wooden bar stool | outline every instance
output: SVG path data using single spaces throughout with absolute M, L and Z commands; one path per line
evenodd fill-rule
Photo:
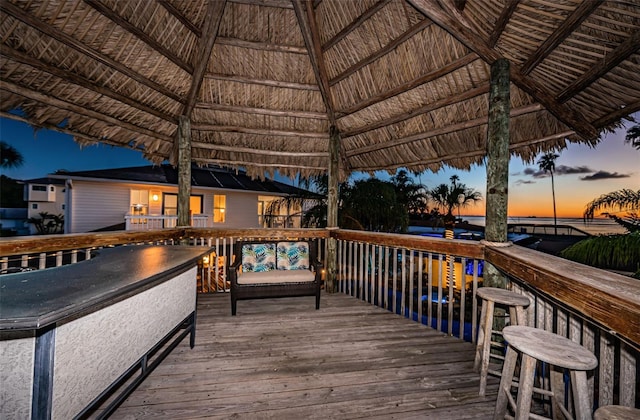
M 554 418 L 558 418 L 559 411 L 567 418 L 573 418 L 563 404 L 562 397 L 564 391 L 563 370 L 568 368 L 572 387 L 573 407 L 576 420 L 590 420 L 592 416 L 586 372 L 595 368 L 598 362 L 593 353 L 580 345 L 562 336 L 540 329 L 524 326 L 509 326 L 504 328 L 503 335 L 508 344 L 496 405 L 494 419 L 504 419 L 510 405 L 514 411 L 516 420 L 528 419 L 531 409 L 532 395 L 534 391 L 534 375 L 538 361 L 547 362 L 551 373 L 550 391 L 535 389 L 535 391 L 550 396 Z M 511 394 L 512 383 L 519 353 L 522 356 L 518 386 L 517 402 L 515 404 Z
M 502 375 L 500 371 L 493 370 L 489 370 L 490 358 L 496 358 L 503 359 L 503 357 L 491 354 L 492 334 L 501 332 L 493 330 L 495 304 L 509 307 L 510 321 L 511 325 L 527 325 L 526 307 L 530 306 L 530 299 L 526 296 L 514 292 L 499 288 L 489 287 L 482 287 L 477 290 L 477 296 L 482 299 L 481 312 L 476 350 L 474 365 L 475 371 L 480 373 L 480 384 L 479 395 L 484 397 L 486 390 L 486 385 L 488 373 L 498 376 Z M 498 345 L 495 341 L 493 344 Z
M 623 406 L 609 405 L 611 406 L 605 406 L 598 408 L 594 414 L 594 420 L 636 420 L 640 419 L 640 409 Z

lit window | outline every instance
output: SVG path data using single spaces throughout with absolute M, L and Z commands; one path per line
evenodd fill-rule
M 226 219 L 225 220 L 226 206 L 226 195 L 213 195 L 213 223 L 224 223 Z

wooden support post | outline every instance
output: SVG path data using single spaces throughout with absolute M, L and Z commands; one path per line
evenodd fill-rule
M 340 134 L 335 126 L 331 126 L 330 130 L 329 153 L 328 184 L 327 228 L 338 228 L 338 198 L 340 147 Z M 333 238 L 329 238 L 327 242 L 326 272 L 325 289 L 329 294 L 335 292 L 335 280 L 337 269 L 337 241 Z
M 503 243 L 507 242 L 508 175 L 509 159 L 509 129 L 510 95 L 509 61 L 501 59 L 494 62 L 491 67 L 487 140 L 487 161 L 486 166 L 487 174 L 485 239 L 490 242 L 496 242 Z M 495 267 L 487 264 L 484 276 L 484 285 L 488 286 L 506 288 L 506 280 Z
M 185 116 L 180 116 L 178 130 L 178 193 L 177 226 L 182 227 L 190 226 L 190 207 L 191 177 L 191 131 L 189 118 Z

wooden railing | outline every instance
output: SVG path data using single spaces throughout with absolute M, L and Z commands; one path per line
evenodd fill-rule
M 226 291 L 226 272 L 233 243 L 238 239 L 261 238 L 318 238 L 324 242 L 329 236 L 337 240 L 337 284 L 340 291 L 468 341 L 475 340 L 478 311 L 475 291 L 482 285 L 484 264 L 491 263 L 506 275 L 511 289 L 530 296 L 534 303 L 529 310 L 530 324 L 565 336 L 590 349 L 599 358 L 599 366 L 590 379 L 595 406 L 614 404 L 640 407 L 640 392 L 638 385 L 640 366 L 640 281 L 568 261 L 518 246 L 496 247 L 477 242 L 357 231 L 313 229 L 229 229 L 179 228 L 150 231 L 38 236 L 0 240 L 0 263 L 3 269 L 13 266 L 30 266 L 35 269 L 78 261 L 96 247 L 149 243 L 162 244 L 183 243 L 212 246 L 211 260 L 201 265 L 200 292 Z
M 177 225 L 177 215 L 135 215 L 127 214 L 125 217 L 125 228 L 127 231 L 134 230 L 153 230 L 169 228 L 175 228 Z M 194 214 L 190 219 L 191 227 L 209 227 L 209 219 L 208 215 L 202 214 Z

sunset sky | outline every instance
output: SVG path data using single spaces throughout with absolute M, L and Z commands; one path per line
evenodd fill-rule
M 640 186 L 640 152 L 624 142 L 626 129 L 621 129 L 612 134 L 605 135 L 604 139 L 595 149 L 582 145 L 570 145 L 567 149 L 557 152 L 560 156 L 556 161 L 555 186 L 558 217 L 581 217 L 586 204 L 602 194 L 624 188 L 637 190 Z M 3 170 L 4 175 L 17 179 L 29 179 L 42 177 L 59 169 L 74 171 L 146 165 L 150 164 L 140 153 L 132 150 L 101 145 L 80 148 L 70 136 L 46 130 L 33 131 L 28 125 L 0 117 L 0 139 L 15 147 L 24 157 L 25 165 L 16 169 Z M 516 217 L 553 217 L 551 178 L 540 172 L 536 162 L 524 163 L 518 158 L 512 157 L 509 170 L 509 216 Z M 436 173 L 424 172 L 415 179 L 430 189 L 441 183 L 448 183 L 450 175 L 457 174 L 461 182 L 478 191 L 485 197 L 486 183 L 485 166 L 477 166 L 468 171 L 464 171 L 447 168 Z M 484 215 L 485 200 L 461 212 L 466 215 Z M 388 179 L 387 173 L 379 173 L 379 178 Z M 363 178 L 369 175 L 356 175 L 355 178 Z M 640 120 L 640 112 L 633 116 Z

